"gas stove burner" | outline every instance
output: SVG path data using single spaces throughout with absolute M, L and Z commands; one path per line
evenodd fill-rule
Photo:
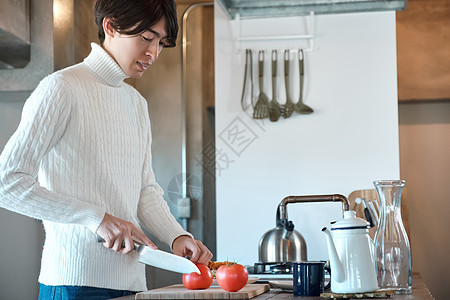
M 259 262 L 261 263 L 255 263 L 254 266 L 254 270 L 253 270 L 255 274 L 292 274 L 292 267 L 290 262 L 268 263 L 263 263 Z
M 270 267 L 271 273 L 274 274 L 287 274 L 291 273 L 292 268 L 290 263 L 280 263 L 282 264 L 275 265 Z

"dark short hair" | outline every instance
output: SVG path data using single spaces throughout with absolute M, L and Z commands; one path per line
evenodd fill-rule
M 98 34 L 101 45 L 105 38 L 105 33 L 103 29 L 103 19 L 106 17 L 112 18 L 112 27 L 120 33 L 128 35 L 136 35 L 145 32 L 158 23 L 160 20 L 165 19 L 166 23 L 166 30 L 168 35 L 168 39 L 166 47 L 175 47 L 178 30 L 178 26 L 176 10 L 176 5 L 174 0 L 97 0 L 94 9 L 94 18 L 98 28 Z

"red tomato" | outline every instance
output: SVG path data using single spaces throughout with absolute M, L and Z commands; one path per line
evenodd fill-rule
M 202 264 L 196 264 L 196 265 L 199 269 L 201 273 L 202 274 L 199 274 L 195 272 L 193 272 L 189 274 L 183 274 L 182 281 L 184 286 L 188 289 L 194 290 L 201 289 L 207 289 L 211 286 L 213 281 L 213 277 L 211 272 L 210 270 L 206 265 Z
M 238 291 L 244 287 L 247 283 L 248 279 L 248 271 L 243 265 L 237 264 L 233 264 L 231 265 L 222 265 L 216 272 L 216 279 L 221 288 L 225 290 L 230 292 L 234 292 Z

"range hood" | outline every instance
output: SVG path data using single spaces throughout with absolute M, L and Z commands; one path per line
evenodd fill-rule
M 0 11 L 0 69 L 5 69 L 22 68 L 26 66 L 30 60 L 30 0 L 2 0 L 2 8 Z
M 231 19 L 242 18 L 280 17 L 291 16 L 296 16 L 309 15 L 311 11 L 315 14 L 331 14 L 344 13 L 365 12 L 397 10 L 406 10 L 408 0 L 274 0 L 216 0 L 219 2 Z
M 0 21 L 0 101 L 13 101 L 21 96 L 34 90 L 43 78 L 55 71 L 83 60 L 90 51 L 90 41 L 97 41 L 97 28 L 93 22 L 91 1 L 78 0 L 1 0 Z
M 26 72 L 45 66 L 39 65 L 43 60 L 48 65 L 44 68 L 50 67 L 50 71 L 58 70 L 70 65 L 74 64 L 75 60 L 75 12 L 74 1 L 58 0 L 0 0 L 6 2 L 2 6 L 0 13 L 0 69 L 21 69 Z M 83 4 L 78 6 L 79 15 L 83 15 L 87 9 L 92 9 L 87 5 Z M 81 24 L 77 28 L 83 35 L 84 24 Z

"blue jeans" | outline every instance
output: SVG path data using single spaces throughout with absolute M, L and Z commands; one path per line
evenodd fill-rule
M 100 288 L 81 286 L 48 286 L 40 283 L 39 300 L 103 300 L 125 296 L 132 295 L 136 293 L 131 291 L 117 290 Z

